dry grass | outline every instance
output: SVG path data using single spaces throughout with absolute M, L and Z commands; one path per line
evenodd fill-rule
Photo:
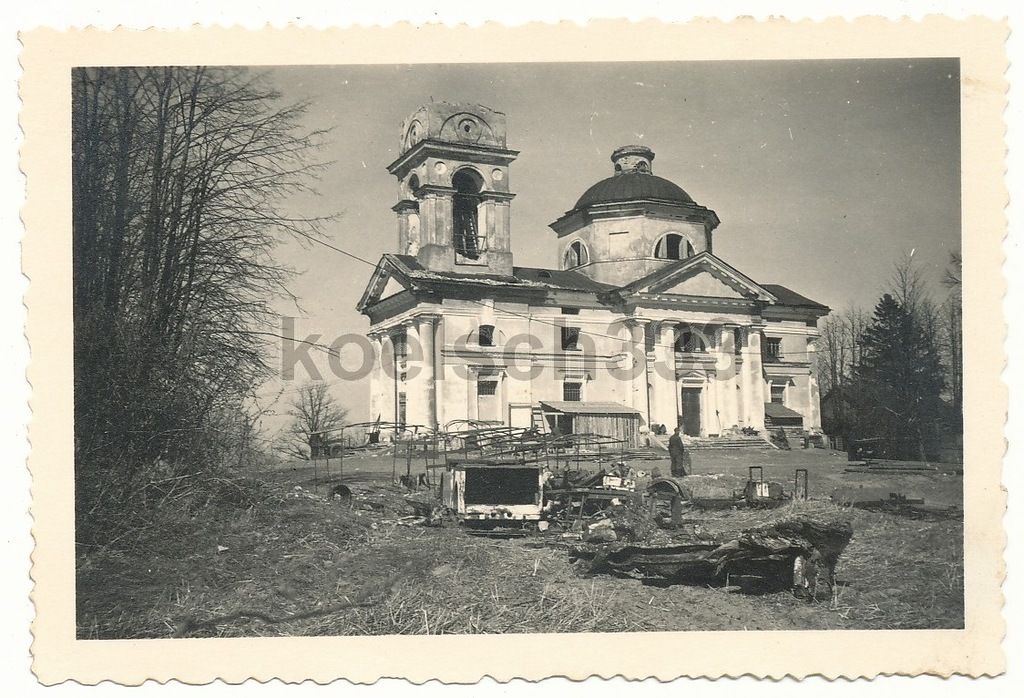
M 920 521 L 879 513 L 857 512 L 853 517 L 856 534 L 842 557 L 837 571 L 840 583 L 833 610 L 853 627 L 895 629 L 964 628 L 963 571 L 963 522 L 958 520 L 936 521 Z
M 799 510 L 817 516 L 851 519 L 855 537 L 839 561 L 837 593 L 832 603 L 807 604 L 785 593 L 746 596 L 698 587 L 650 585 L 611 577 L 582 578 L 574 572 L 565 549 L 546 538 L 499 540 L 470 537 L 456 527 L 428 528 L 396 525 L 397 518 L 408 513 L 399 490 L 369 482 L 354 484 L 357 506 L 351 510 L 321 498 L 296 497 L 287 482 L 269 485 L 232 481 L 154 512 L 151 522 L 105 548 L 82 549 L 78 561 L 78 637 L 83 638 L 136 638 L 173 636 L 190 620 L 197 622 L 256 611 L 280 623 L 241 615 L 188 633 L 199 636 L 424 634 L 429 633 L 604 632 L 648 630 L 845 628 L 954 628 L 963 626 L 962 521 L 916 521 L 887 514 L 842 509 L 820 500 L 771 511 L 686 512 L 701 537 L 721 538 Z M 366 606 L 339 609 L 345 602 L 370 603 Z

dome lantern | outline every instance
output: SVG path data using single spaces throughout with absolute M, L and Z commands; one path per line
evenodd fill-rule
M 611 158 L 614 165 L 615 176 L 633 172 L 643 174 L 652 174 L 652 164 L 655 154 L 650 148 L 642 145 L 625 145 L 618 148 L 612 153 Z

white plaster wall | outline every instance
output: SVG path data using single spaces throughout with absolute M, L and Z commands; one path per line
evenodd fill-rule
M 438 384 L 436 388 L 437 414 L 442 421 L 476 418 L 476 381 L 480 372 L 503 376 L 499 390 L 502 417 L 507 420 L 509 404 L 535 404 L 542 400 L 562 400 L 565 379 L 583 382 L 582 400 L 614 402 L 640 410 L 644 430 L 649 420 L 674 427 L 679 411 L 679 382 L 674 379 L 676 355 L 671 349 L 670 325 L 679 321 L 708 330 L 713 339 L 708 348 L 716 363 L 705 383 L 702 398 L 702 432 L 714 434 L 735 426 L 763 427 L 763 403 L 770 398 L 766 382 L 762 379 L 756 329 L 739 362 L 733 351 L 732 329 L 721 324 L 757 325 L 757 318 L 746 313 L 729 314 L 706 311 L 644 310 L 632 329 L 611 309 L 582 307 L 577 315 L 564 315 L 559 307 L 531 307 L 521 304 L 445 300 L 441 305 L 423 306 L 374 328 L 380 330 L 399 325 L 425 312 L 442 316 L 437 333 Z M 792 367 L 798 381 L 789 390 L 787 404 L 803 414 L 809 427 L 821 421 L 816 407 L 817 391 L 806 364 Z M 665 327 L 652 357 L 665 367 L 657 371 L 645 361 L 636 377 L 612 370 L 616 366 L 628 369 L 633 342 L 642 342 L 642 325 L 653 323 Z M 408 420 L 412 423 L 425 418 L 427 388 L 414 378 L 407 389 Z M 384 419 L 394 418 L 394 385 L 382 370 L 374 395 Z M 567 324 L 581 328 L 580 352 L 562 351 L 559 326 Z M 791 341 L 798 341 L 806 353 L 813 328 L 779 324 Z M 479 324 L 494 324 L 496 347 L 480 347 L 476 340 Z M 391 359 L 390 342 L 386 338 L 381 360 Z M 417 322 L 408 322 L 410 342 L 416 337 Z M 410 368 L 419 354 L 410 352 Z M 509 346 L 518 338 L 519 347 Z M 532 339 L 532 346 L 521 340 Z
M 590 252 L 590 264 L 578 270 L 594 279 L 609 284 L 625 285 L 675 261 L 658 259 L 654 257 L 656 243 L 664 235 L 670 232 L 679 233 L 689 240 L 696 254 L 705 249 L 706 241 L 702 224 L 673 219 L 644 216 L 635 216 L 610 219 L 595 220 L 577 232 L 560 240 L 558 258 L 560 267 L 567 247 L 575 240 L 582 240 Z M 611 250 L 611 235 L 626 232 L 625 253 Z M 623 239 L 617 237 L 617 243 Z

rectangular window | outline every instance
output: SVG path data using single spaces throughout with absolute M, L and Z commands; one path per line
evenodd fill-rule
M 406 421 L 406 394 L 403 392 L 398 393 L 396 421 L 399 424 L 404 425 Z
M 765 338 L 765 357 L 770 360 L 778 360 L 782 358 L 781 343 L 781 338 Z
M 563 351 L 573 351 L 578 350 L 579 328 L 564 326 L 560 328 L 561 332 L 561 347 Z
M 486 347 L 494 346 L 494 325 L 480 325 L 478 332 L 478 344 L 481 346 L 488 346 Z
M 773 384 L 771 387 L 771 403 L 782 404 L 784 403 L 785 389 L 785 385 L 779 385 Z
M 578 315 L 580 311 L 580 308 L 568 307 L 560 307 L 561 314 L 566 315 Z
M 578 382 L 565 382 L 563 385 L 563 400 L 566 401 L 577 402 L 581 400 L 581 392 L 582 384 Z
M 494 396 L 497 392 L 497 382 L 493 380 L 479 380 L 477 384 L 477 390 L 478 396 Z
M 740 328 L 734 328 L 734 352 L 737 356 L 741 353 L 743 346 L 743 334 Z

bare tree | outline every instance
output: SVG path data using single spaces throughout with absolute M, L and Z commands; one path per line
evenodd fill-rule
M 823 425 L 832 433 L 845 433 L 848 426 L 848 409 L 851 399 L 851 378 L 859 363 L 861 352 L 861 338 L 867 323 L 863 309 L 851 306 L 843 311 L 830 314 L 823 323 L 815 367 L 823 397 Z
M 324 134 L 301 128 L 304 105 L 286 105 L 261 77 L 239 68 L 145 67 L 141 68 L 83 68 L 73 71 L 72 187 L 75 360 L 76 488 L 80 511 L 88 513 L 105 506 L 115 520 L 125 500 L 146 476 L 147 465 L 159 461 L 185 471 L 210 467 L 210 442 L 223 432 L 223 415 L 231 413 L 269 373 L 268 357 L 273 300 L 283 295 L 290 272 L 274 260 L 274 246 L 289 237 L 304 240 L 319 236 L 323 220 L 292 216 L 284 207 L 289 195 L 309 188 L 320 166 L 313 160 Z
M 938 336 L 939 313 L 931 293 L 933 281 L 929 282 L 921 267 L 915 259 L 913 251 L 906 254 L 895 263 L 890 281 L 890 287 L 893 297 L 905 310 L 927 336 L 933 339 Z
M 895 265 L 892 283 L 894 297 L 906 308 L 923 333 L 939 349 L 945 382 L 944 398 L 958 415 L 962 409 L 963 366 L 962 361 L 962 306 L 961 293 L 962 261 L 959 252 L 951 252 L 939 283 L 948 290 L 946 296 L 940 304 L 934 301 L 929 282 L 911 255 L 907 255 Z
M 291 408 L 288 413 L 293 419 L 287 430 L 282 450 L 289 456 L 305 459 L 315 458 L 322 454 L 322 449 L 327 446 L 327 440 L 334 436 L 345 423 L 347 410 L 339 406 L 329 390 L 328 385 L 320 380 L 302 385 L 291 404 Z
M 948 294 L 942 306 L 941 339 L 939 343 L 947 376 L 947 385 L 956 414 L 962 414 L 963 372 L 962 296 L 962 259 L 960 253 L 951 251 L 949 262 L 945 270 L 942 283 L 948 290 Z
M 847 345 L 847 329 L 846 318 L 840 314 L 832 314 L 822 323 L 819 347 L 817 358 L 818 364 L 817 368 L 819 385 L 823 393 L 827 394 L 841 388 L 849 365 L 850 351 Z

